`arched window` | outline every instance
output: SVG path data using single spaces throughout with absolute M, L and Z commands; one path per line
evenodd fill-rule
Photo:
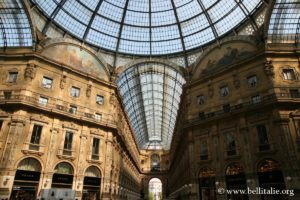
M 20 170 L 29 171 L 33 171 L 40 172 L 41 170 L 41 165 L 39 161 L 34 158 L 26 158 L 22 160 L 18 165 L 17 169 Z
M 242 165 L 238 163 L 233 163 L 229 165 L 228 166 L 226 169 L 226 174 L 227 176 L 230 175 L 228 176 L 233 175 L 237 175 L 242 174 L 244 173 L 244 169 Z
M 215 176 L 215 172 L 214 169 L 213 169 L 209 167 L 204 167 L 200 170 L 199 174 L 199 178 L 215 177 L 213 176 Z
M 73 172 L 73 168 L 69 163 L 63 162 L 61 163 L 60 163 L 57 165 L 56 166 L 54 170 L 54 172 L 60 174 L 64 174 L 73 175 L 74 171 Z
M 262 161 L 258 164 L 258 172 L 265 172 L 278 171 L 280 170 L 280 166 L 279 163 L 273 160 L 269 159 L 266 159 Z
M 160 170 L 160 158 L 158 154 L 153 154 L 151 157 L 151 171 L 156 171 Z
M 95 166 L 91 166 L 87 168 L 85 172 L 85 176 L 88 177 L 90 177 L 101 178 L 101 174 L 100 170 L 96 167 Z

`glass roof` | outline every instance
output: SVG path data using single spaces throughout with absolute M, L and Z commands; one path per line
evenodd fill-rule
M 268 42 L 271 43 L 292 43 L 296 42 L 300 43 L 300 1 L 298 0 L 277 0 L 274 6 L 271 17 L 269 25 L 268 34 Z
M 46 0 L 32 0 L 38 7 L 48 18 L 48 24 L 53 22 L 72 35 L 83 41 L 102 48 L 113 51 L 127 54 L 146 55 L 161 55 L 182 52 L 196 48 L 215 40 L 233 29 L 246 19 L 251 18 L 251 16 L 262 3 L 262 0 Z
M 169 149 L 174 129 L 182 91 L 182 87 L 185 81 L 181 74 L 171 67 L 157 63 L 143 63 L 130 68 L 123 72 L 117 81 L 117 83 L 123 102 L 134 132 L 135 138 L 139 147 L 142 149 Z
M 22 4 L 20 0 L 1 0 L 0 3 L 0 47 L 13 47 L 22 46 L 26 47 L 28 46 L 32 46 L 32 34 L 30 25 L 26 14 Z

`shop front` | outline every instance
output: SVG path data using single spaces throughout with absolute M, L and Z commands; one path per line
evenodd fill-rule
M 36 199 L 38 188 L 41 172 L 41 166 L 38 160 L 37 160 L 33 158 L 26 158 L 20 162 L 17 168 L 11 194 L 10 200 L 31 200 Z
M 91 166 L 86 170 L 83 185 L 83 193 L 82 200 L 100 200 L 100 196 L 101 180 L 101 174 L 98 168 L 94 166 Z

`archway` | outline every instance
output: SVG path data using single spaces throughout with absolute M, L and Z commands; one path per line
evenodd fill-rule
M 268 189 L 272 189 L 270 188 L 281 190 L 285 189 L 284 177 L 283 176 L 279 163 L 271 159 L 266 159 L 259 162 L 257 171 L 258 175 L 259 185 L 261 188 Z M 285 199 L 285 196 L 275 195 L 277 196 L 272 197 L 270 197 L 274 195 L 262 195 L 262 199 L 271 199 L 276 198 Z
M 151 200 L 162 200 L 162 183 L 160 179 L 156 178 L 152 178 L 149 182 L 148 195 L 148 199 Z
M 52 188 L 61 188 L 70 189 L 72 188 L 73 180 L 73 176 L 74 172 L 73 168 L 69 163 L 65 162 L 60 162 L 62 163 L 57 164 L 54 170 L 54 172 L 52 182 Z
M 239 163 L 232 163 L 226 167 L 226 183 L 227 189 L 232 190 L 247 190 L 247 186 L 246 179 L 243 166 Z M 245 194 L 230 194 L 229 196 L 228 194 L 228 199 L 235 200 L 247 200 L 248 198 L 249 197 Z
M 11 200 L 23 199 L 24 200 L 31 200 L 36 198 L 39 181 L 40 180 L 41 168 L 42 168 L 40 162 L 34 158 L 24 158 L 18 165 L 13 185 L 11 196 Z
M 200 200 L 215 200 L 216 198 L 215 178 L 215 172 L 212 168 L 206 167 L 205 167 L 201 169 L 199 175 L 199 186 L 200 196 Z
M 100 196 L 101 180 L 101 174 L 100 170 L 96 167 L 95 166 L 91 166 L 86 169 L 85 174 L 83 185 L 83 193 L 82 200 L 100 200 Z

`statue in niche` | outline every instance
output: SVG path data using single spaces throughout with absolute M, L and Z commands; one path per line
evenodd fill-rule
M 116 106 L 116 98 L 115 93 L 111 93 L 109 101 L 110 103 L 111 104 L 115 106 Z
M 211 85 L 211 81 L 210 79 L 208 86 L 208 95 L 211 99 L 212 98 L 214 94 L 214 90 L 212 84 Z
M 240 86 L 240 80 L 239 79 L 237 70 L 235 70 L 233 76 L 233 85 L 237 88 L 241 87 Z
M 91 91 L 92 85 L 88 85 L 87 89 L 86 90 L 86 96 L 89 98 L 91 95 Z
M 264 67 L 264 71 L 266 75 L 272 78 L 273 78 L 275 74 L 274 69 L 274 67 L 272 63 L 272 60 L 267 61 L 269 60 L 267 60 L 265 63 Z
M 24 76 L 26 81 L 30 81 L 34 79 L 36 75 L 36 70 L 37 66 L 34 64 L 28 64 L 26 68 L 25 67 L 25 71 Z
M 63 75 L 60 81 L 60 88 L 63 89 L 64 89 L 64 88 L 66 81 L 66 77 L 67 76 Z

